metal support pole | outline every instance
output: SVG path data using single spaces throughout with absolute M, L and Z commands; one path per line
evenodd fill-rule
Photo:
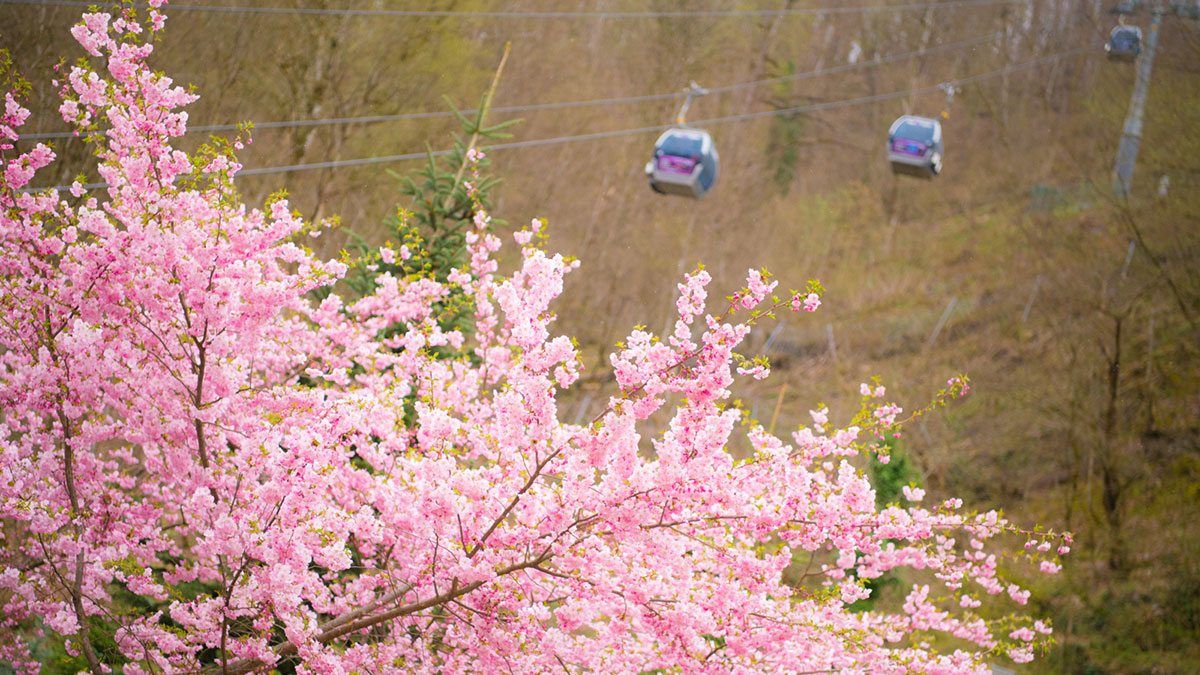
M 1148 92 L 1159 29 L 1162 21 L 1164 10 L 1160 7 L 1152 11 L 1151 23 L 1144 51 L 1139 62 L 1134 89 L 1119 145 L 1113 173 L 1113 191 L 1120 198 L 1129 198 L 1131 190 L 1131 183 L 1139 148 L 1143 125 L 1145 104 Z

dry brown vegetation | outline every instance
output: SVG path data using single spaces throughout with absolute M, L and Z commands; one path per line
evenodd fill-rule
M 689 117 L 698 120 L 919 88 L 1090 44 L 1089 51 L 962 87 L 946 120 L 946 174 L 932 182 L 893 178 L 883 158 L 883 135 L 900 113 L 938 114 L 945 97 L 932 93 L 805 114 L 710 125 L 723 162 L 715 191 L 699 203 L 653 195 L 641 175 L 654 133 L 494 152 L 497 214 L 513 223 L 548 217 L 553 248 L 584 259 L 559 306 L 561 330 L 579 337 L 596 378 L 567 409 L 574 416 L 603 394 L 607 350 L 636 323 L 660 331 L 668 319 L 680 274 L 704 262 L 724 293 L 740 286 L 748 267 L 767 267 L 787 288 L 818 277 L 829 291 L 817 315 L 788 315 L 768 349 L 776 375 L 743 391 L 746 411 L 767 424 L 782 399 L 776 431 L 794 428 L 821 399 L 842 419 L 854 412 L 857 383 L 877 374 L 904 407 L 917 408 L 949 377 L 962 371 L 973 379 L 973 395 L 909 428 L 901 443 L 934 493 L 961 495 L 980 507 L 1004 506 L 1015 519 L 1076 531 L 1077 545 L 1062 576 L 1035 591 L 1035 611 L 1054 616 L 1061 645 L 1028 672 L 1192 673 L 1200 670 L 1200 585 L 1195 522 L 1200 513 L 1200 131 L 1200 27 L 1177 18 L 1164 21 L 1132 202 L 1113 202 L 1108 177 L 1135 69 L 1105 61 L 1099 43 L 1114 21 L 1098 1 L 1034 0 L 1008 5 L 782 17 L 553 19 L 379 18 L 175 12 L 155 64 L 202 94 L 190 113 L 194 124 L 309 119 L 445 110 L 443 94 L 463 108 L 476 104 L 507 41 L 514 46 L 494 105 L 507 106 L 677 92 L 693 80 L 709 88 L 843 65 L 857 43 L 865 60 L 1000 33 L 974 47 L 698 99 Z M 259 130 L 243 161 L 252 168 L 382 156 L 449 146 L 453 119 Z M 395 181 L 385 170 L 410 171 L 412 162 L 247 177 L 241 185 L 251 203 L 282 187 L 308 216 L 340 216 L 344 227 L 376 243 L 389 236 L 380 223 L 396 204 Z M 669 124 L 679 100 L 527 112 L 515 132 L 517 141 Z M 26 75 L 39 84 L 49 59 L 66 51 L 75 8 L 3 6 L 0 31 Z M 676 9 L 672 4 L 640 1 L 395 3 L 304 2 L 302 6 L 525 11 Z M 65 183 L 87 152 L 75 141 L 57 141 Z M 799 8 L 799 1 L 687 4 L 688 8 Z M 317 243 L 332 256 L 349 240 L 337 231 Z M 768 319 L 750 346 L 760 351 L 778 324 Z M 33 130 L 58 131 L 54 115 L 41 114 Z M 1167 198 L 1154 197 L 1162 174 L 1172 181 Z

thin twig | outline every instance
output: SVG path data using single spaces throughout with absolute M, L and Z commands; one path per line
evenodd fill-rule
M 447 209 L 454 191 L 460 183 L 467 167 L 470 162 L 469 157 L 479 138 L 485 116 L 489 108 L 511 48 L 511 42 L 507 42 L 500 62 L 487 93 L 477 114 L 474 129 L 463 158 L 452 185 L 443 204 L 443 210 Z

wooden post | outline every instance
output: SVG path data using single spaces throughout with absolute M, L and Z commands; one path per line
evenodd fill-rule
M 938 335 L 952 312 L 957 300 L 956 296 L 951 298 L 947 306 L 932 333 L 927 344 L 927 348 L 932 347 Z
M 782 403 L 787 387 L 786 381 L 781 387 L 774 410 L 770 424 L 768 429 L 768 433 L 773 435 L 774 431 L 780 412 Z

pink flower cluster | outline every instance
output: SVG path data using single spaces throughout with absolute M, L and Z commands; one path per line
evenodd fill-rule
M 808 312 L 815 312 L 821 303 L 819 295 L 815 292 L 811 292 L 806 295 L 798 293 L 793 296 L 791 303 L 791 308 L 793 312 L 802 310 Z
M 881 404 L 863 424 L 834 430 L 823 406 L 789 444 L 756 425 L 746 430 L 752 455 L 736 458 L 729 449 L 743 414 L 729 403 L 736 372 L 765 377 L 766 364 L 737 360 L 752 325 L 706 311 L 710 275 L 700 270 L 681 283 L 674 330 L 664 337 L 636 329 L 610 358 L 617 385 L 601 415 L 588 424 L 567 424 L 564 398 L 582 371 L 580 356 L 569 338 L 553 334 L 551 306 L 576 263 L 529 245 L 541 223 L 517 234 L 523 250 L 515 271 L 502 275 L 495 256 L 501 245 L 482 210 L 466 240 L 469 262 L 446 282 L 377 274 L 374 292 L 354 302 L 309 292 L 336 283 L 346 267 L 317 259 L 295 240 L 309 229 L 281 200 L 260 211 L 241 204 L 231 182 L 240 167 L 231 150 L 199 160 L 171 145 L 184 130 L 190 95 L 144 64 L 164 20 L 156 0 L 145 24 L 133 15 L 87 14 L 72 33 L 105 70 L 74 66 L 63 86 L 63 118 L 82 127 L 102 120 L 98 175 L 110 185 L 102 194 L 20 191 L 55 157 L 45 145 L 3 160 L 0 182 L 0 520 L 0 658 L 24 673 L 38 672 L 31 642 L 61 640 L 97 674 L 115 667 L 91 640 L 100 633 L 117 645 L 125 673 L 266 671 L 292 660 L 298 673 L 636 671 L 664 668 L 690 672 L 980 673 L 993 652 L 1026 661 L 1050 628 L 1031 619 L 992 624 L 972 611 L 987 594 L 1024 604 L 1029 593 L 1004 579 L 985 542 L 1012 528 L 995 513 L 967 516 L 953 498 L 934 508 L 876 507 L 874 488 L 853 462 L 863 430 L 891 424 L 900 408 Z M 902 566 L 923 577 L 895 612 L 853 612 L 848 605 L 870 594 L 864 582 Z M 473 334 L 442 328 L 438 308 L 458 287 L 474 310 Z M 8 95 L 0 133 L 11 146 L 29 113 Z M 753 308 L 776 286 L 753 271 L 737 304 Z M 795 583 L 794 565 L 815 560 L 830 590 Z M 946 653 L 929 646 L 930 634 L 958 638 L 963 648 Z M 663 427 L 651 433 L 648 418 L 671 403 Z M 792 307 L 815 311 L 819 297 L 793 297 Z M 385 262 L 410 256 L 405 247 L 379 251 Z M 468 350 L 464 358 L 437 358 L 442 346 Z M 908 486 L 905 499 L 919 503 L 924 492 Z M 863 386 L 863 395 L 881 399 L 884 388 Z

